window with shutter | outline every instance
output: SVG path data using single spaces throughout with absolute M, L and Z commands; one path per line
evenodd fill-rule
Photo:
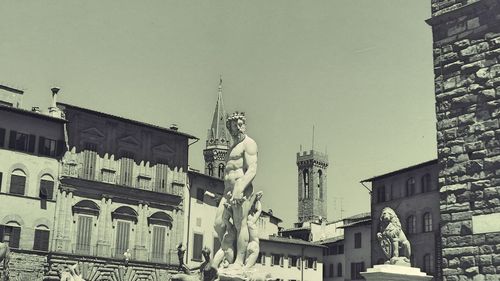
M 87 143 L 84 145 L 83 156 L 83 161 L 82 178 L 94 180 L 95 178 L 96 161 L 97 157 L 97 145 L 92 143 Z
M 0 128 L 0 147 L 4 147 L 5 143 L 5 136 L 6 130 L 4 128 Z
M 158 163 L 156 166 L 155 188 L 156 191 L 162 192 L 166 192 L 167 190 L 167 179 L 168 167 L 167 165 L 162 163 Z
M 42 199 L 46 199 L 51 200 L 53 197 L 54 181 L 45 179 L 41 179 L 40 184 L 40 188 L 39 197 Z
M 361 245 L 362 239 L 361 241 L 362 235 L 359 231 L 358 233 L 355 233 L 355 238 L 354 236 L 355 243 L 354 248 L 359 248 L 363 247 Z
M 165 262 L 165 249 L 166 227 L 162 226 L 155 226 L 157 225 L 153 226 L 152 245 L 152 257 L 153 261 L 158 262 Z
M 57 144 L 56 140 L 49 139 L 44 137 L 39 137 L 39 154 L 42 155 L 51 157 L 55 157 L 56 155 L 57 148 Z
M 194 233 L 193 240 L 193 260 L 200 261 L 202 260 L 202 254 L 203 240 L 203 236 L 202 234 Z
M 121 164 L 120 165 L 120 184 L 128 186 L 132 186 L 134 159 L 134 154 L 130 152 L 124 152 L 122 157 L 120 160 Z
M 49 241 L 50 231 L 45 229 L 35 229 L 34 245 L 33 248 L 35 250 L 44 251 L 48 251 L 49 247 Z
M 115 253 L 115 257 L 123 257 L 123 254 L 129 249 L 130 231 L 130 222 L 128 221 L 124 221 L 118 220 L 116 226 L 116 234 Z
M 85 215 L 78 215 L 77 234 L 76 240 L 75 251 L 78 254 L 84 254 L 88 255 L 91 254 L 91 240 L 93 221 L 93 217 Z
M 12 194 L 24 195 L 25 194 L 26 174 L 21 170 L 14 170 L 11 175 L 10 188 L 9 192 Z
M 1 226 L 1 232 L 0 230 L 1 237 L 3 242 L 8 244 L 10 248 L 19 248 L 20 237 L 21 229 L 19 226 L 13 225 L 12 226 L 9 222 L 9 225 L 5 225 Z

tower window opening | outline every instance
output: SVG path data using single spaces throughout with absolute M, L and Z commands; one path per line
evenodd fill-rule
M 308 199 L 309 197 L 309 173 L 308 169 L 305 169 L 303 172 L 303 181 L 304 191 L 303 198 Z

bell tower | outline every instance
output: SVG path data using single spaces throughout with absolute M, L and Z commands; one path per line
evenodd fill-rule
M 226 128 L 226 115 L 223 104 L 222 93 L 222 78 L 220 78 L 219 84 L 217 101 L 210 129 L 208 131 L 206 143 L 206 147 L 203 152 L 205 163 L 205 174 L 216 177 L 222 178 L 224 174 L 226 155 L 228 151 L 230 143 L 230 136 Z
M 313 150 L 297 153 L 297 159 L 296 163 L 298 168 L 298 222 L 301 223 L 320 219 L 326 219 L 327 215 L 327 177 L 328 157 L 326 153 L 323 153 Z

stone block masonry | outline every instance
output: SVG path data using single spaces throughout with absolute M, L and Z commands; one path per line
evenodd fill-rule
M 500 229 L 492 224 L 479 226 L 479 222 L 497 218 L 500 211 L 500 129 L 499 125 L 500 113 L 500 0 L 432 0 L 433 17 L 427 21 L 432 26 L 434 43 L 434 63 L 439 173 L 442 247 L 442 279 L 450 281 L 461 280 L 499 280 L 500 272 Z

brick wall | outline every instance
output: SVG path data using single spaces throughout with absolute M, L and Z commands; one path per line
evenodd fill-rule
M 500 214 L 500 131 L 499 127 L 500 105 L 500 0 L 458 1 L 452 0 L 432 0 L 433 17 L 427 21 L 432 26 L 434 41 L 434 63 L 438 145 L 440 200 L 442 243 L 443 280 L 497 280 L 500 273 L 500 233 L 496 226 L 487 231 L 479 231 L 480 226 L 472 222 L 482 215 Z

